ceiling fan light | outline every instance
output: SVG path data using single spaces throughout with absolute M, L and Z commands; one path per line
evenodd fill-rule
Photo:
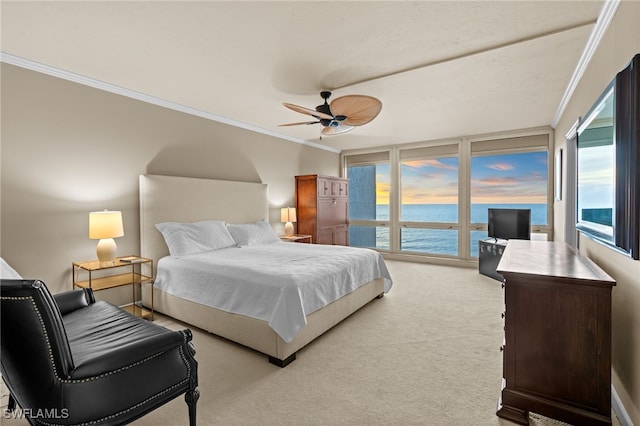
M 284 106 L 294 111 L 314 117 L 319 121 L 292 123 L 286 124 L 283 126 L 291 126 L 305 124 L 312 124 L 319 123 L 323 126 L 322 135 L 335 135 L 344 133 L 349 131 L 355 126 L 360 126 L 369 122 L 375 118 L 379 113 L 382 107 L 382 103 L 377 99 L 373 97 L 364 95 L 347 95 L 335 99 L 329 104 L 326 100 L 331 96 L 331 92 L 324 91 L 320 93 L 324 100 L 323 104 L 316 106 L 315 110 L 288 103 L 283 103 Z
M 323 128 L 321 132 L 322 135 L 330 136 L 345 133 L 353 129 L 355 127 L 351 126 L 346 126 L 339 123 L 338 124 L 337 126 L 328 126 Z

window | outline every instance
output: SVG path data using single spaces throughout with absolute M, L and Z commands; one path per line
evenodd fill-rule
M 400 150 L 400 248 L 400 252 L 413 252 L 439 255 L 458 256 L 459 236 L 459 183 L 458 144 Z
M 342 153 L 344 171 L 349 180 L 349 197 L 350 245 L 387 251 L 396 255 L 437 257 L 443 260 L 475 260 L 478 256 L 478 241 L 487 238 L 487 210 L 491 207 L 530 208 L 532 212 L 532 238 L 548 239 L 552 237 L 550 198 L 554 193 L 549 187 L 550 178 L 549 155 L 550 131 L 532 132 L 527 131 L 513 137 L 475 140 L 468 138 L 386 148 L 383 152 L 363 153 L 356 151 Z
M 382 153 L 366 154 L 349 157 L 347 167 L 347 175 L 349 179 L 349 240 L 351 246 L 371 248 L 386 250 L 390 250 L 390 236 L 388 222 L 390 218 L 389 199 L 390 174 L 389 169 L 388 152 Z
M 487 225 L 488 209 L 495 208 L 531 209 L 531 229 L 540 232 L 540 227 L 548 224 L 547 214 L 548 206 L 547 202 L 548 178 L 548 152 L 531 152 L 527 153 L 473 157 L 471 163 L 471 208 L 470 219 L 472 224 Z M 473 231 L 471 241 L 471 252 L 474 257 L 478 257 L 478 241 L 487 238 L 487 230 Z
M 640 103 L 640 53 L 632 59 L 629 66 L 620 72 L 590 110 L 578 126 L 577 147 L 577 228 L 582 233 L 599 241 L 616 248 L 636 259 L 640 259 L 640 191 L 638 187 L 640 180 L 640 121 L 637 108 Z
M 470 200 L 470 221 L 471 227 L 470 250 L 472 257 L 478 257 L 478 241 L 487 238 L 487 220 L 489 208 L 515 208 L 531 210 L 532 239 L 547 239 L 551 231 L 548 218 L 549 180 L 548 137 L 544 134 L 497 141 L 483 141 L 472 144 Z
M 599 238 L 609 242 L 613 242 L 613 234 L 614 186 L 615 188 L 614 169 L 615 156 L 613 115 L 614 95 L 613 86 L 610 86 L 595 107 L 581 124 L 578 129 L 577 184 L 577 217 L 580 229 L 591 233 Z

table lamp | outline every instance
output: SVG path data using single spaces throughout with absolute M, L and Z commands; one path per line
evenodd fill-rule
M 285 226 L 284 228 L 286 237 L 293 235 L 294 231 L 293 223 L 291 222 L 296 222 L 296 209 L 288 207 L 286 208 L 281 208 L 281 222 L 285 222 Z
M 98 212 L 91 212 L 89 216 L 89 239 L 99 239 L 96 250 L 99 261 L 102 266 L 113 265 L 117 248 L 117 246 L 113 238 L 120 237 L 124 235 L 122 216 L 120 211 L 111 211 L 106 210 Z

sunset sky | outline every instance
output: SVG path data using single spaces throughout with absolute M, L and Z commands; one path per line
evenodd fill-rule
M 471 164 L 471 204 L 528 204 L 538 203 L 543 204 L 547 202 L 547 183 L 548 169 L 546 152 L 523 153 L 473 157 Z M 458 157 L 403 161 L 401 171 L 402 204 L 454 204 L 458 202 Z M 378 204 L 389 204 L 389 165 L 378 165 L 376 169 L 377 173 L 377 182 L 376 191 Z
M 547 164 L 547 152 L 536 152 L 532 153 L 472 157 L 471 165 L 471 204 L 507 203 L 514 204 L 547 204 L 548 165 Z
M 458 157 L 451 158 L 446 158 L 403 161 L 401 170 L 402 204 L 458 204 Z

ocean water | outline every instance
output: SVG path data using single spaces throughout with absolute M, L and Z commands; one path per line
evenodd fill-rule
M 437 229 L 401 228 L 401 250 L 414 252 L 455 256 L 459 255 L 458 238 L 458 229 Z M 458 223 L 458 204 L 410 204 L 402 206 L 401 221 L 447 223 Z M 547 204 L 472 204 L 470 212 L 470 223 L 487 223 L 488 208 L 510 208 L 531 209 L 531 225 L 547 225 Z M 351 227 L 363 229 L 354 229 L 350 236 L 350 244 L 358 246 L 389 249 L 389 229 L 385 227 L 377 227 L 375 233 L 375 242 L 371 233 L 367 239 L 366 227 Z M 478 257 L 478 241 L 487 238 L 487 231 L 471 231 L 471 256 Z M 376 208 L 376 219 L 380 221 L 389 221 L 389 206 L 378 204 Z
M 452 223 L 458 223 L 458 204 L 405 204 L 402 206 L 401 221 Z M 493 208 L 531 209 L 531 221 L 532 225 L 547 225 L 547 204 L 472 204 L 470 214 L 470 223 L 487 223 L 488 209 Z M 379 203 L 376 207 L 376 220 L 384 221 L 389 219 L 389 205 Z

